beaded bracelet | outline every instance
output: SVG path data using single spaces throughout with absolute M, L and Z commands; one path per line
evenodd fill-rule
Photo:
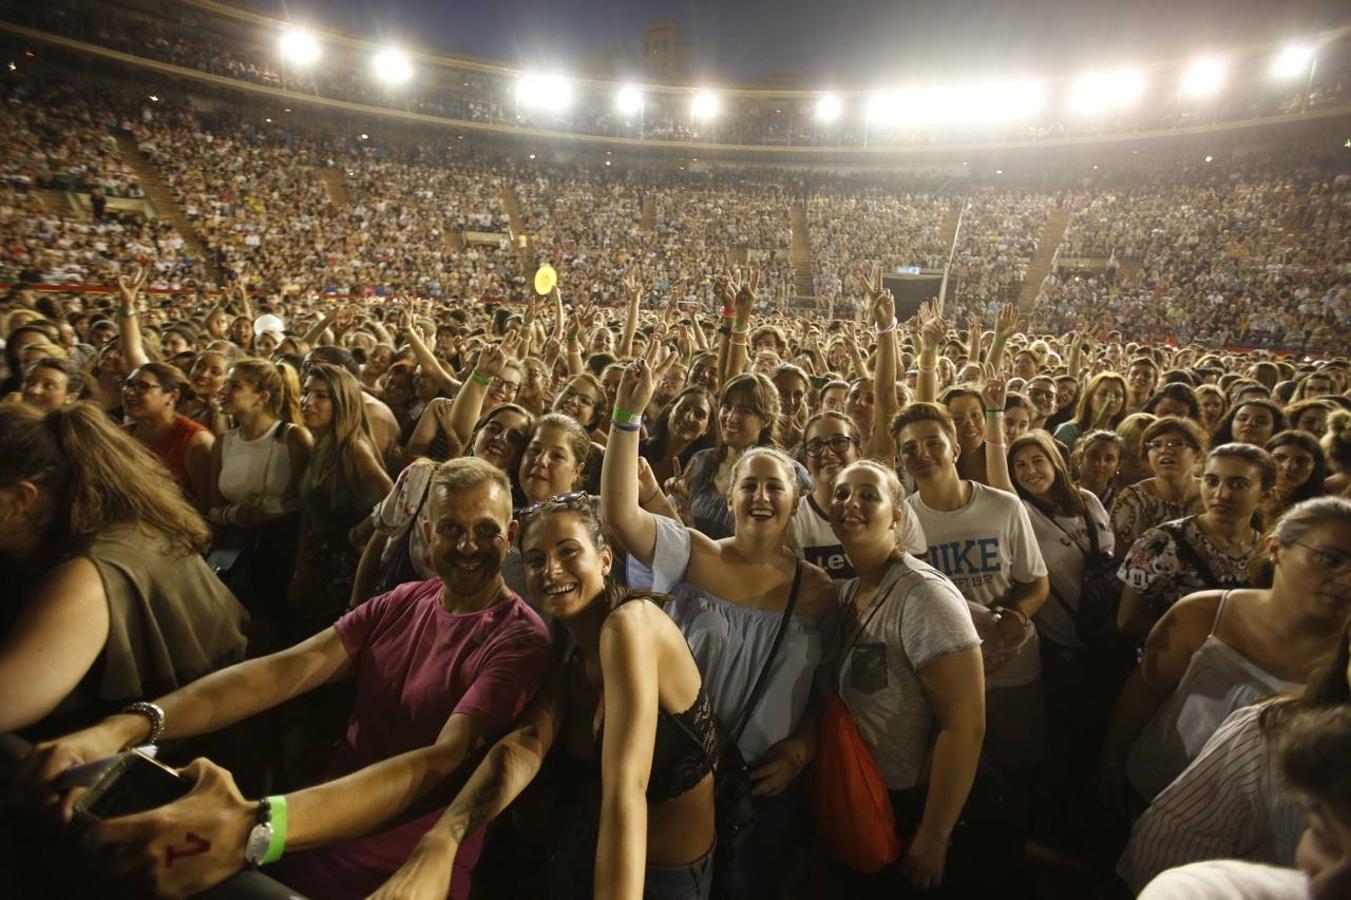
M 622 431 L 629 432 L 637 432 L 641 431 L 642 427 L 641 421 L 634 424 L 625 423 L 617 419 L 612 418 L 612 426 Z
M 890 324 L 884 328 L 878 328 L 875 333 L 878 335 L 888 334 L 894 332 L 898 326 L 898 320 L 894 316 Z
M 475 383 L 481 386 L 488 386 L 492 383 L 490 378 L 475 370 L 471 372 L 470 378 Z
M 1006 449 L 1007 445 L 1001 442 L 995 442 L 987 440 L 985 441 L 985 445 L 1001 451 Z

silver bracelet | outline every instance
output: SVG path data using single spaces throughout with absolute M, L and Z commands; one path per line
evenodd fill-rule
M 122 714 L 142 715 L 150 721 L 150 733 L 142 743 L 151 744 L 157 743 L 165 729 L 166 717 L 162 708 L 156 704 L 150 702 L 140 701 L 127 706 L 120 710 Z

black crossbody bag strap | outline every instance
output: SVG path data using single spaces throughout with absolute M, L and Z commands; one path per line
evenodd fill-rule
M 787 627 L 796 605 L 804 565 L 802 560 L 798 560 L 787 604 L 781 617 L 776 634 L 765 662 L 749 695 L 736 725 L 730 735 L 734 743 L 739 741 L 767 684 L 768 676 L 786 633 Z
M 1173 538 L 1180 559 L 1193 567 L 1203 579 L 1208 588 L 1218 588 L 1223 584 L 1214 574 L 1207 564 L 1203 561 L 1195 549 L 1187 540 L 1182 528 L 1171 528 L 1164 524 L 1159 527 Z

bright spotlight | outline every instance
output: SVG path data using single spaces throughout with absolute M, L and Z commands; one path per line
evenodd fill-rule
M 280 41 L 280 48 L 283 59 L 290 63 L 303 66 L 308 65 L 316 61 L 321 53 L 317 42 L 310 32 L 299 28 L 290 28 L 282 34 Z
M 1292 78 L 1304 74 L 1312 63 L 1315 51 L 1313 47 L 1301 45 L 1293 45 L 1285 48 L 1277 55 L 1272 68 L 1273 74 L 1281 78 Z
M 816 104 L 815 111 L 816 121 L 826 124 L 832 123 L 838 119 L 842 112 L 842 103 L 838 96 L 832 94 L 828 94 L 819 98 Z
M 387 84 L 394 85 L 401 84 L 409 80 L 412 75 L 412 67 L 411 62 L 405 53 L 397 48 L 387 47 L 378 51 L 372 59 L 372 68 L 376 77 Z
M 1182 93 L 1191 96 L 1207 96 L 1216 92 L 1223 81 L 1226 67 L 1222 60 L 1214 58 L 1203 58 L 1195 61 L 1185 71 L 1182 82 Z
M 708 121 L 715 117 L 719 110 L 719 101 L 716 95 L 708 91 L 701 91 L 694 96 L 691 105 L 691 114 L 696 121 Z
M 895 123 L 899 118 L 901 104 L 899 95 L 892 91 L 879 91 L 870 96 L 866 106 L 866 117 L 872 123 L 882 125 Z
M 1144 76 L 1140 71 L 1132 69 L 1119 69 L 1086 74 L 1077 79 L 1071 87 L 1069 99 L 1070 105 L 1075 112 L 1088 114 L 1112 111 L 1127 107 L 1139 99 L 1143 92 L 1145 81 Z
M 619 90 L 616 97 L 616 106 L 621 115 L 630 116 L 638 114 L 644 108 L 644 99 L 640 90 L 632 85 L 624 85 Z
M 517 97 L 523 107 L 548 112 L 561 112 L 570 106 L 573 100 L 573 86 L 571 81 L 563 76 L 557 74 L 527 73 L 520 78 L 517 87 Z

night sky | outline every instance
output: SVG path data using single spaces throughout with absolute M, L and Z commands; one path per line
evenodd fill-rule
M 260 12 L 331 27 L 394 42 L 497 59 L 526 66 L 567 66 L 613 40 L 635 46 L 645 22 L 658 17 L 676 18 L 691 49 L 695 79 L 749 84 L 772 75 L 795 74 L 817 87 L 869 87 L 886 80 L 929 71 L 1006 72 L 1013 68 L 1033 74 L 1054 74 L 1091 62 L 1137 62 L 1185 56 L 1207 49 L 1223 50 L 1245 42 L 1278 40 L 1346 15 L 1335 0 L 1038 0 L 614 0 L 476 0 L 244 0 Z

